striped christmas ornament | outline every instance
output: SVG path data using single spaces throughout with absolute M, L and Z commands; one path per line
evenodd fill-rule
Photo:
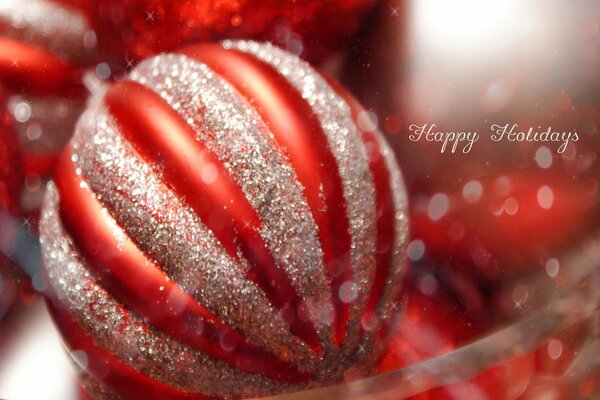
M 406 200 L 402 177 L 389 147 L 365 120 L 365 112 L 340 87 L 296 57 L 268 44 L 237 41 L 195 46 L 144 61 L 125 80 L 96 95 L 79 122 L 73 139 L 59 162 L 55 183 L 50 185 L 42 219 L 42 241 L 50 309 L 72 355 L 85 371 L 84 386 L 97 398 L 168 399 L 235 398 L 298 391 L 370 372 L 383 350 L 388 325 L 394 315 L 403 275 L 407 229 Z
M 28 190 L 33 193 L 38 186 L 39 177 L 50 175 L 58 153 L 68 141 L 78 117 L 83 110 L 87 93 L 81 81 L 83 69 L 95 61 L 95 36 L 86 19 L 80 12 L 50 0 L 0 0 L 0 81 L 9 91 L 8 109 L 14 116 L 16 130 L 22 150 L 25 173 L 28 177 Z M 36 209 L 41 201 L 35 195 L 23 198 L 26 211 Z

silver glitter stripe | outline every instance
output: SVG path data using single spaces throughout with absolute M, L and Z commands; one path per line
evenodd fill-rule
M 229 256 L 210 230 L 204 226 L 195 213 L 180 200 L 160 179 L 160 172 L 151 168 L 119 134 L 118 128 L 104 107 L 89 109 L 78 125 L 72 144 L 77 165 L 92 188 L 133 241 L 175 282 L 202 304 L 221 321 L 242 333 L 253 343 L 302 366 L 306 365 L 309 351 L 301 341 L 290 334 L 287 326 L 272 307 L 263 292 L 245 276 L 244 271 Z
M 370 172 L 366 150 L 358 132 L 349 107 L 311 66 L 297 57 L 270 44 L 261 44 L 249 41 L 224 41 L 223 46 L 251 54 L 272 66 L 293 85 L 313 109 L 329 142 L 330 148 L 337 161 L 346 199 L 352 242 L 352 256 L 354 277 L 349 296 L 354 292 L 356 298 L 351 307 L 351 316 L 346 339 L 348 349 L 357 346 L 360 318 L 373 283 L 375 267 L 376 210 L 374 183 Z
M 243 100 L 233 87 L 206 66 L 184 56 L 172 55 L 162 55 L 142 63 L 131 73 L 131 79 L 144 85 L 162 96 L 196 131 L 198 140 L 208 147 L 217 156 L 241 187 L 246 197 L 258 214 L 263 224 L 261 235 L 279 265 L 284 269 L 305 302 L 323 344 L 332 347 L 332 308 L 330 282 L 327 277 L 316 226 L 303 195 L 303 189 L 298 181 L 293 169 L 271 139 L 272 135 L 262 123 L 259 114 Z
M 56 188 L 50 183 L 41 222 L 41 236 L 44 264 L 48 272 L 49 282 L 63 306 L 81 323 L 86 332 L 94 338 L 95 342 L 137 370 L 165 384 L 181 390 L 213 396 L 224 396 L 232 393 L 260 392 L 275 393 L 299 388 L 276 383 L 259 376 L 244 373 L 177 342 L 171 338 L 147 326 L 139 319 L 125 309 L 101 287 L 96 283 L 82 263 L 81 258 L 75 249 L 61 224 L 58 210 L 59 198 Z M 115 231 L 120 229 L 113 220 Z M 223 382 L 229 383 L 224 388 Z
M 83 56 L 88 56 L 95 51 L 95 36 L 91 30 L 85 17 L 81 13 L 48 0 L 0 0 L 0 34 L 19 40 L 45 47 L 69 59 L 79 60 Z M 86 33 L 88 40 L 83 40 Z

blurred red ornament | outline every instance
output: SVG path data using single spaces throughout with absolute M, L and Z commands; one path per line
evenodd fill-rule
M 517 268 L 531 269 L 538 267 L 543 271 L 549 260 L 559 256 L 563 250 L 583 239 L 587 230 L 595 225 L 595 217 L 598 213 L 598 181 L 592 178 L 582 180 L 549 171 L 511 172 L 507 170 L 479 178 L 464 179 L 452 193 L 441 192 L 429 197 L 419 197 L 412 213 L 412 229 L 413 239 L 422 241 L 426 254 L 441 262 L 440 267 L 449 266 L 475 278 L 492 280 L 511 276 Z
M 51 174 L 57 154 L 67 142 L 77 118 L 83 108 L 87 92 L 82 83 L 83 68 L 93 63 L 95 59 L 95 34 L 90 30 L 86 18 L 79 12 L 50 0 L 3 0 L 0 6 L 0 81 L 10 92 L 7 106 L 15 121 L 15 130 L 20 142 L 24 165 L 25 189 L 29 195 L 23 197 L 25 212 L 38 209 L 43 179 Z
M 363 130 L 357 120 L 365 112 L 343 89 L 294 55 L 272 45 L 241 41 L 196 45 L 176 53 L 160 55 L 140 63 L 126 79 L 109 88 L 104 96 L 92 99 L 67 150 L 62 156 L 43 212 L 41 231 L 50 308 L 74 358 L 86 354 L 86 389 L 95 383 L 129 398 L 160 399 L 193 399 L 266 395 L 320 386 L 372 372 L 385 346 L 384 337 L 397 310 L 394 306 L 402 286 L 408 225 L 404 184 L 391 150 L 377 131 Z
M 488 315 L 476 316 L 464 313 L 461 306 L 445 293 L 443 287 L 438 287 L 429 294 L 422 293 L 412 282 L 407 295 L 407 308 L 397 324 L 387 352 L 380 366 L 380 372 L 393 371 L 455 350 L 483 336 L 490 328 Z M 525 390 L 534 371 L 534 358 L 530 355 L 525 355 L 492 366 L 474 377 L 463 382 L 437 388 L 410 398 L 412 400 L 436 400 L 479 399 L 514 400 Z
M 98 34 L 100 45 L 108 57 L 118 55 L 117 62 L 123 66 L 162 52 L 173 50 L 184 44 L 221 40 L 229 38 L 268 40 L 289 51 L 313 61 L 317 61 L 344 47 L 376 0 L 335 0 L 331 1 L 313 0 L 284 1 L 272 0 L 184 0 L 180 1 L 162 0 L 99 0 L 93 5 L 92 18 Z

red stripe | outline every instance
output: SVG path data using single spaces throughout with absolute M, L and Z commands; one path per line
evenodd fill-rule
M 23 169 L 25 175 L 51 176 L 53 174 L 54 170 L 57 160 L 57 156 L 53 154 L 35 153 L 27 153 L 22 156 L 23 165 L 22 169 Z
M 343 188 L 338 166 L 319 121 L 311 107 L 291 84 L 271 66 L 250 55 L 234 50 L 227 50 L 217 45 L 196 45 L 183 50 L 182 53 L 207 65 L 236 88 L 259 113 L 273 134 L 277 145 L 288 157 L 304 190 L 304 194 L 319 231 L 319 235 L 329 276 L 332 282 L 332 297 L 335 309 L 334 328 L 334 340 L 340 347 L 344 342 L 349 316 L 349 305 L 342 302 L 339 295 L 340 286 L 352 279 L 351 240 Z
M 95 343 L 93 338 L 88 335 L 78 321 L 65 310 L 55 302 L 47 302 L 49 311 L 56 324 L 60 329 L 66 345 L 70 352 L 83 351 L 88 359 L 84 370 L 92 377 L 132 400 L 208 400 L 217 398 L 203 395 L 184 392 L 166 385 L 148 376 L 141 373 Z
M 287 383 L 304 383 L 310 378 L 271 354 L 248 343 L 245 338 L 222 323 L 189 295 L 185 293 L 140 251 L 128 238 L 119 243 L 102 209 L 102 205 L 94 198 L 89 190 L 81 188 L 82 179 L 75 173 L 75 166 L 70 159 L 71 151 L 66 151 L 61 157 L 57 171 L 56 180 L 60 195 L 61 215 L 65 227 L 77 247 L 85 257 L 87 268 L 98 277 L 103 286 L 127 307 L 154 326 L 182 342 L 215 358 L 226 362 L 246 372 L 262 374 L 272 379 Z M 234 351 L 228 351 L 222 348 L 221 343 L 224 337 L 236 346 Z
M 0 78 L 5 85 L 13 91 L 30 93 L 34 92 L 41 95 L 46 95 L 67 90 L 80 85 L 81 72 L 73 68 L 63 61 L 57 56 L 44 48 L 27 44 L 0 36 Z
M 369 295 L 362 319 L 362 327 L 370 324 L 380 304 L 386 288 L 388 278 L 392 269 L 392 262 L 394 247 L 396 239 L 395 222 L 396 209 L 392 190 L 390 173 L 375 133 L 361 130 L 358 123 L 356 124 L 366 149 L 371 173 L 374 181 L 376 197 L 377 232 L 376 253 L 376 271 L 373 286 Z M 353 115 L 353 119 L 357 121 L 361 113 L 365 112 L 362 106 L 338 83 L 329 77 L 324 76 L 328 83 L 348 104 Z
M 264 291 L 272 305 L 279 310 L 292 309 L 296 318 L 288 322 L 290 331 L 318 352 L 322 351 L 315 329 L 311 321 L 301 318 L 306 312 L 304 304 L 283 268 L 278 267 L 259 233 L 262 229 L 260 219 L 240 188 L 221 161 L 196 139 L 196 132 L 158 94 L 135 82 L 126 81 L 113 86 L 107 93 L 105 101 L 121 128 L 122 134 L 149 163 L 162 166 L 165 181 L 196 213 L 202 221 L 221 242 L 232 258 L 237 259 L 239 250 L 249 263 L 248 277 Z M 207 166 L 216 167 L 218 175 L 214 182 L 205 182 L 202 178 L 202 171 Z

